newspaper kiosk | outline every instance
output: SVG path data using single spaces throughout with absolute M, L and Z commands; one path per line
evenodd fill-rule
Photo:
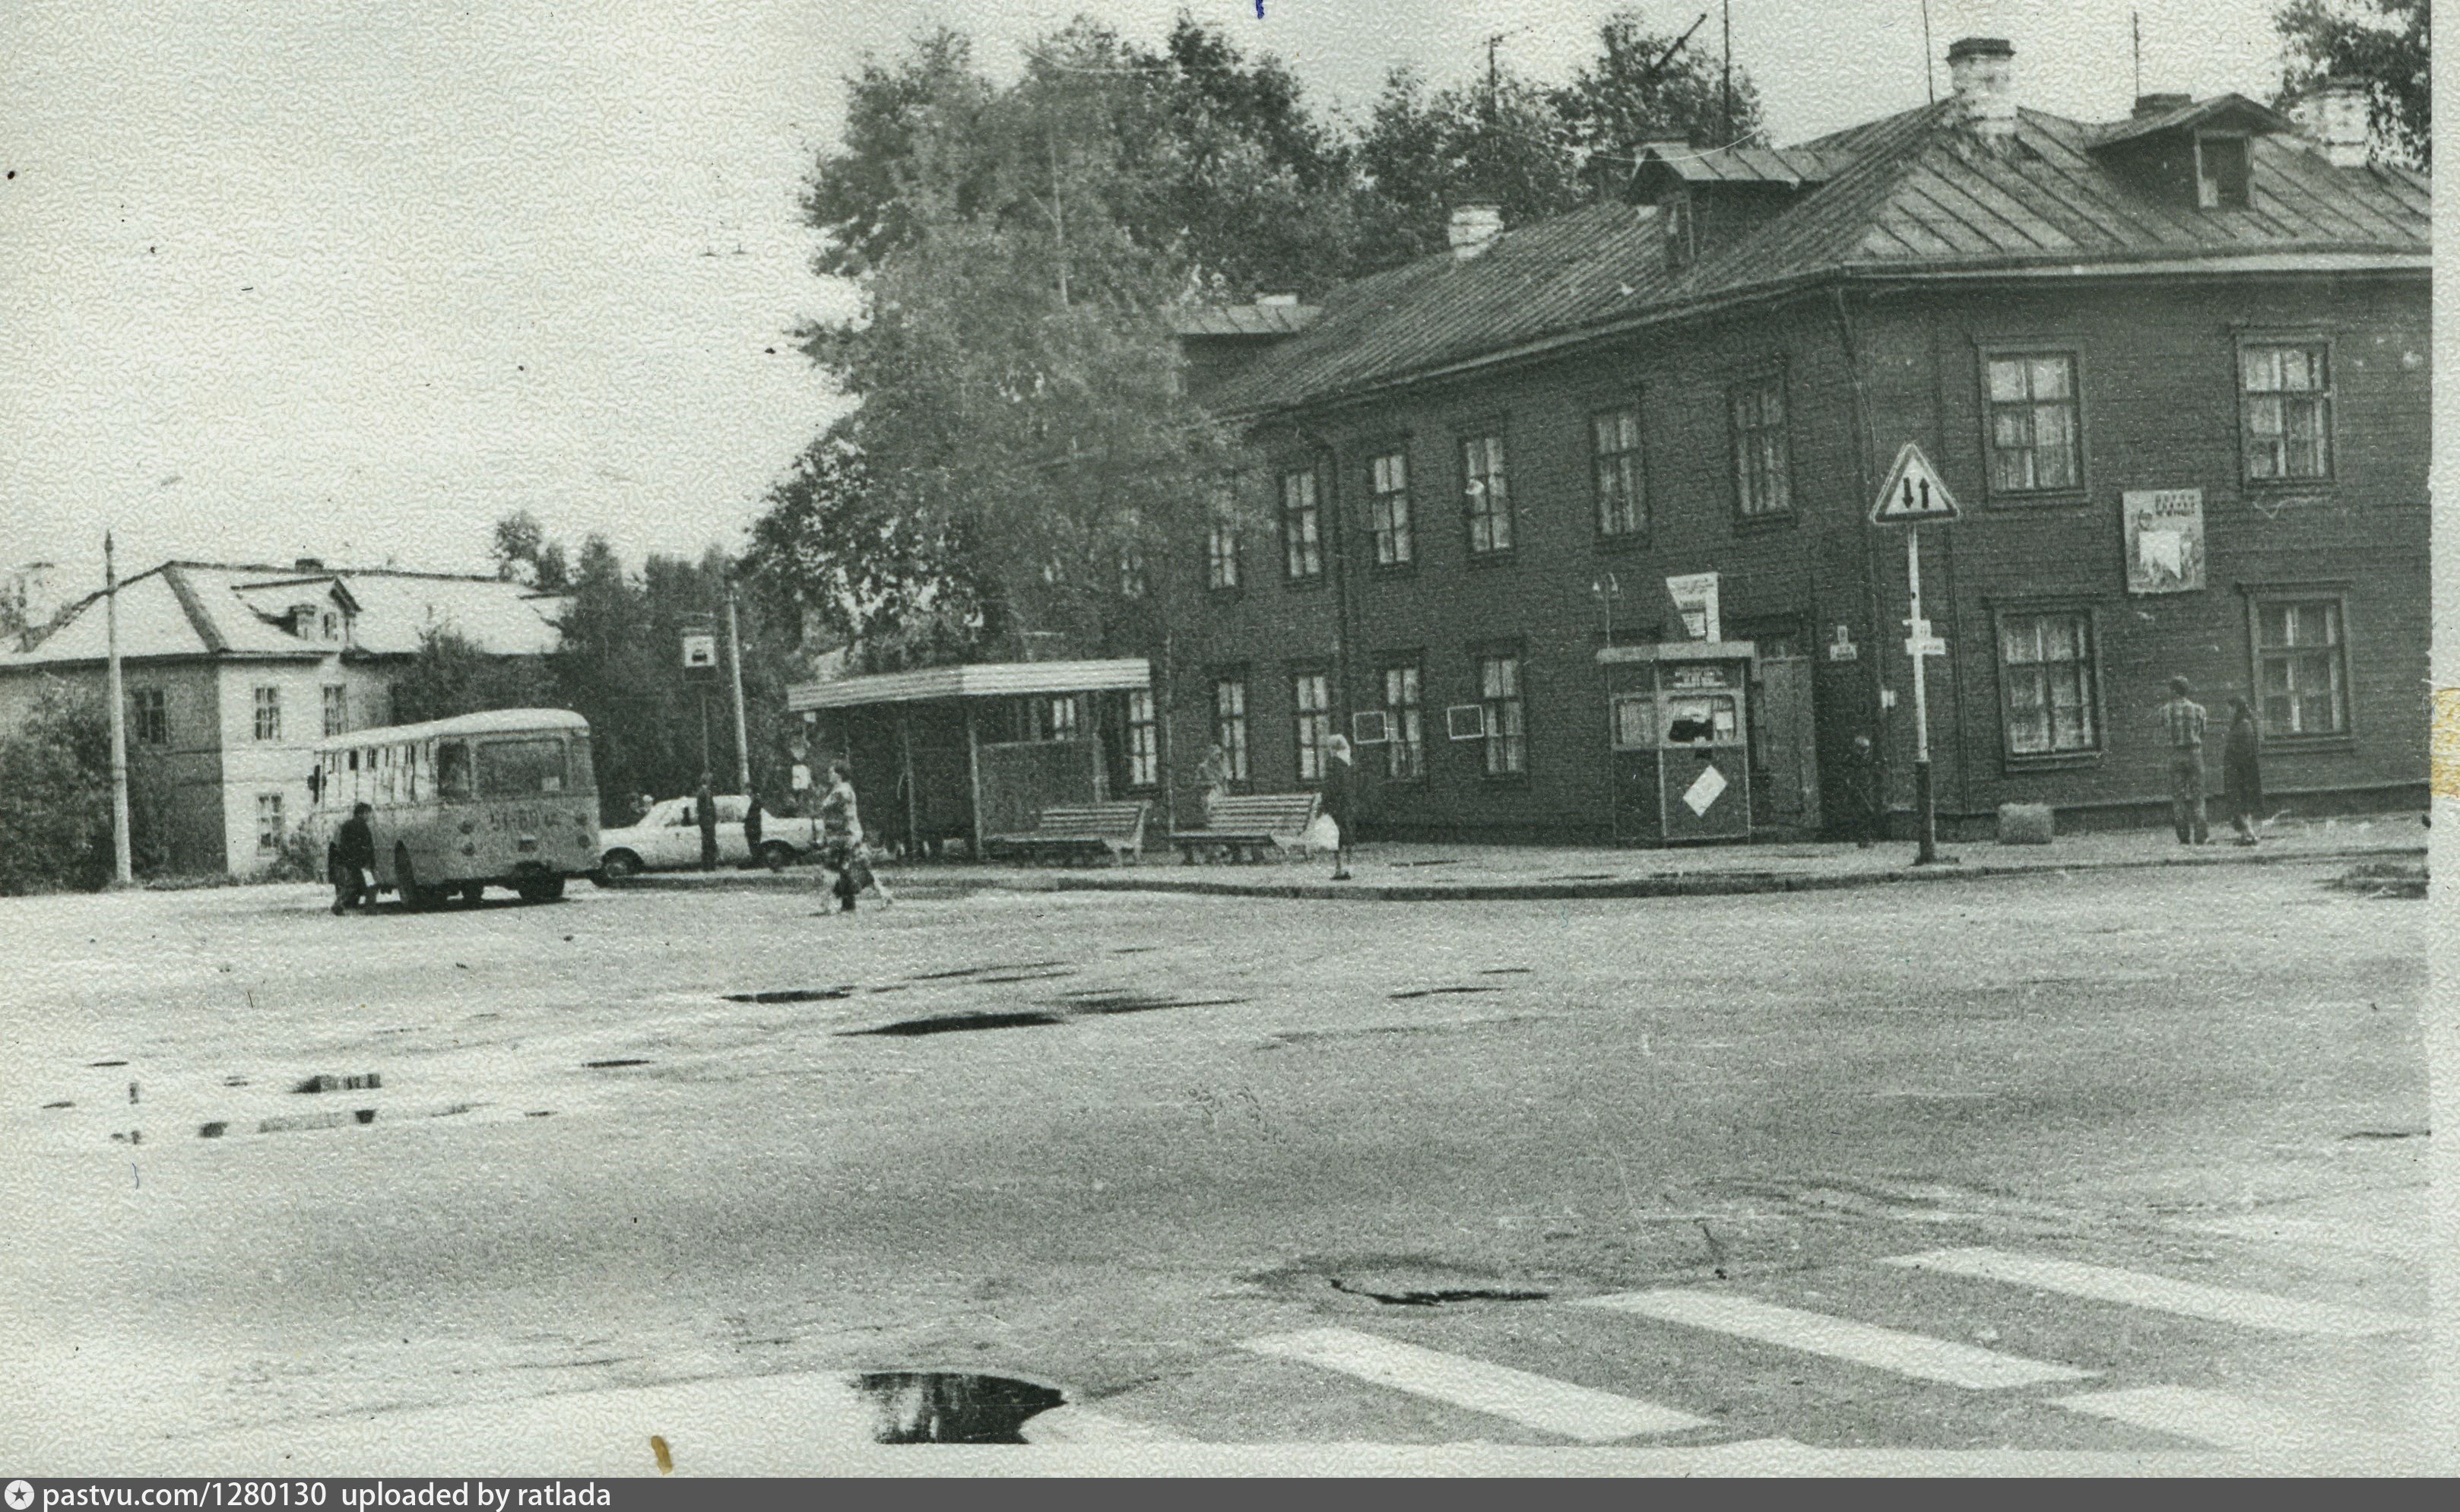
M 1597 654 L 1606 681 L 1614 775 L 1614 833 L 1621 842 L 1649 844 L 1749 839 L 1750 831 L 1749 683 L 1755 651 L 1752 642 L 1700 642 L 1601 648 Z

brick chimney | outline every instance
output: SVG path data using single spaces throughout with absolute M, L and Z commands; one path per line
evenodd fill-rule
M 1500 205 L 1490 202 L 1473 202 L 1453 206 L 1448 228 L 1448 239 L 1453 257 L 1464 260 L 1474 257 L 1485 251 L 1504 228 Z
M 1946 53 L 1953 89 L 1969 130 L 1984 142 L 1996 145 L 2013 139 L 2017 122 L 2017 102 L 2013 87 L 2012 61 L 2014 50 L 2009 42 L 2001 38 L 1968 37 L 1952 42 Z
M 2132 118 L 2139 119 L 2167 113 L 2193 104 L 2193 95 L 2181 92 L 2154 92 L 2139 95 L 2136 98 L 2131 113 Z
M 2301 104 L 2296 114 L 2312 138 L 2322 145 L 2327 160 L 2337 167 L 2364 167 L 2370 160 L 2370 130 L 2371 99 L 2369 86 L 2363 80 L 2348 78 L 2328 79 Z

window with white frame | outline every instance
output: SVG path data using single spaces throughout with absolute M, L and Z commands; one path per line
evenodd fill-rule
M 1132 787 L 1142 788 L 1157 786 L 1160 778 L 1159 730 L 1155 695 L 1148 690 L 1134 690 L 1128 692 L 1126 703 L 1126 737 L 1127 783 Z
M 1989 419 L 1990 482 L 1994 495 L 2073 490 L 2082 486 L 2079 405 L 2074 356 L 2065 351 L 1993 355 L 1986 360 Z
M 1213 589 L 1235 589 L 1241 586 L 1240 533 L 1236 521 L 1217 517 L 1209 525 L 1207 545 L 1207 586 Z
M 1492 777 L 1516 775 L 1525 772 L 1525 727 L 1520 658 L 1514 653 L 1490 653 L 1479 658 L 1480 694 L 1484 716 L 1483 762 L 1485 775 Z
M 1791 509 L 1790 459 L 1783 382 L 1780 374 L 1769 373 L 1737 385 L 1729 391 L 1737 511 L 1748 518 L 1783 514 Z
M 260 794 L 257 799 L 257 846 L 260 851 L 268 852 L 279 850 L 284 833 L 284 817 L 283 795 L 277 794 Z
M 1369 464 L 1369 519 L 1377 566 L 1399 566 L 1413 561 L 1414 546 L 1407 453 L 1398 449 L 1373 457 Z
M 2091 615 L 2079 609 L 2003 614 L 1999 619 L 2000 669 L 2007 753 L 2017 756 L 2068 755 L 2097 751 L 2100 746 Z
M 1081 727 L 1080 700 L 1075 694 L 1060 694 L 1038 698 L 1033 702 L 1034 735 L 1038 740 L 1056 740 L 1073 738 Z
M 2322 479 L 2332 476 L 2330 352 L 2326 344 L 2316 342 L 2287 343 L 2268 342 L 2245 344 L 2238 350 L 2245 475 L 2250 481 Z
M 1281 478 L 1281 515 L 1285 578 L 1294 583 L 1321 578 L 1323 564 L 1317 477 L 1311 468 L 1284 472 Z
M 1638 405 L 1627 405 L 1595 413 L 1591 418 L 1592 453 L 1598 532 L 1602 537 L 1629 537 L 1644 533 L 1648 523 L 1641 437 L 1641 414 Z
M 1414 661 L 1387 665 L 1383 671 L 1383 711 L 1386 716 L 1388 738 L 1385 747 L 1387 777 L 1396 780 L 1411 780 L 1424 776 L 1424 719 L 1420 665 Z
M 1247 681 L 1242 677 L 1216 678 L 1214 686 L 1214 743 L 1223 751 L 1232 780 L 1245 781 L 1250 775 L 1247 702 Z
M 1318 671 L 1292 674 L 1294 740 L 1298 779 L 1302 781 L 1320 781 L 1324 776 L 1325 750 L 1327 737 L 1332 734 L 1328 675 Z
M 2347 669 L 2343 605 L 2337 597 L 2264 598 L 2253 603 L 2258 703 L 2261 733 L 2267 739 L 2344 735 L 2350 728 L 2347 691 Z
M 2195 141 L 2197 180 L 2197 203 L 2200 208 L 2244 208 L 2249 205 L 2252 175 L 2249 138 L 2236 135 L 2197 135 Z
M 323 734 L 328 736 L 348 732 L 348 685 L 328 684 L 322 690 Z
M 253 738 L 259 741 L 279 741 L 282 737 L 282 710 L 279 687 L 260 686 L 253 690 Z
M 1509 552 L 1513 546 L 1512 500 L 1505 465 L 1504 439 L 1498 433 L 1465 437 L 1461 444 L 1464 504 L 1467 515 L 1469 548 L 1473 556 Z

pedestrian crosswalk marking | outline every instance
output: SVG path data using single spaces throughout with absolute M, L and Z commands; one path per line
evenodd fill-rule
M 2286 1333 L 2359 1336 L 2399 1331 L 2424 1326 L 2395 1314 L 2359 1308 L 2308 1302 L 2268 1294 L 2187 1282 L 2147 1273 L 1972 1246 L 1888 1258 L 1883 1264 L 1969 1276 L 2098 1300 Z
M 1906 1375 L 1978 1391 L 2092 1378 L 2094 1373 L 1732 1295 L 1697 1290 L 1661 1289 L 1591 1298 L 1571 1305 L 1622 1311 L 1742 1337 Z
M 2352 1435 L 2266 1402 L 2209 1390 L 2174 1386 L 2158 1386 L 2094 1393 L 2055 1399 L 2059 1407 L 2224 1449 L 2300 1456 L 2325 1453 L 2382 1452 L 2390 1446 L 2369 1435 Z
M 1252 1338 L 1240 1346 L 1252 1352 L 1295 1360 L 1585 1442 L 1601 1443 L 1637 1436 L 1662 1434 L 1710 1426 L 1707 1420 L 1660 1405 L 1470 1358 L 1445 1353 L 1347 1329 L 1331 1328 Z

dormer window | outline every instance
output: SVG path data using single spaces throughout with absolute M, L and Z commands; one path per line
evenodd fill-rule
M 2250 204 L 2250 142 L 2246 136 L 2200 134 L 2195 138 L 2197 204 L 2202 208 L 2245 208 Z

